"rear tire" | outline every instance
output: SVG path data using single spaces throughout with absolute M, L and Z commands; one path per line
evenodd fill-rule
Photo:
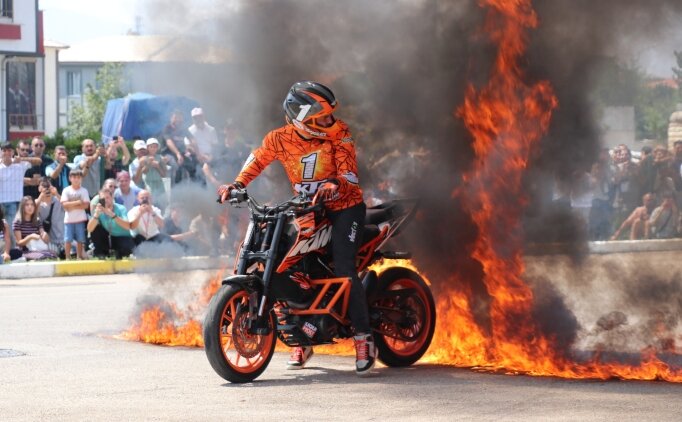
M 269 314 L 270 333 L 266 335 L 255 335 L 247 333 L 245 324 L 248 318 L 249 300 L 249 295 L 243 288 L 233 285 L 223 285 L 214 296 L 211 301 L 204 321 L 203 332 L 206 355 L 213 369 L 224 379 L 233 383 L 244 383 L 253 381 L 265 370 L 273 356 L 276 342 L 273 316 Z
M 435 330 L 436 318 L 435 303 L 429 287 L 420 275 L 413 271 L 402 267 L 394 267 L 386 270 L 379 275 L 378 286 L 378 297 L 389 290 L 414 289 L 414 293 L 398 304 L 394 298 L 380 298 L 370 303 L 370 309 L 374 307 L 399 308 L 406 316 L 406 323 L 393 323 L 381 322 L 374 333 L 375 342 L 378 349 L 378 359 L 389 367 L 402 367 L 411 365 L 420 359 L 429 347 Z M 411 337 L 411 340 L 396 339 L 397 333 L 404 337 Z

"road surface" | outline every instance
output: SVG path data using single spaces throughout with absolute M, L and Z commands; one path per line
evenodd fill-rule
M 254 383 L 242 385 L 228 384 L 214 373 L 201 349 L 162 347 L 114 339 L 110 336 L 126 328 L 137 298 L 152 292 L 179 299 L 196 290 L 207 278 L 208 274 L 195 272 L 166 275 L 122 275 L 0 281 L 0 366 L 0 421 L 38 420 L 178 420 L 234 421 L 287 420 L 408 420 L 421 421 L 490 420 L 561 420 L 682 421 L 682 386 L 660 382 L 582 381 L 480 373 L 454 367 L 418 364 L 408 369 L 377 368 L 375 376 L 363 380 L 354 375 L 352 357 L 315 355 L 308 368 L 301 371 L 284 370 L 288 355 L 277 353 L 265 373 Z

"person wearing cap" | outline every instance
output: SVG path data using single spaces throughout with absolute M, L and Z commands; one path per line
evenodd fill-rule
M 196 153 L 198 161 L 203 165 L 211 160 L 212 152 L 218 145 L 218 140 L 215 128 L 208 124 L 206 121 L 202 108 L 197 107 L 197 108 L 192 109 L 191 114 L 193 123 L 188 129 L 193 138 L 187 138 L 188 147 L 192 148 Z
M 14 149 L 10 142 L 2 142 L 0 145 L 2 156 L 0 160 L 0 206 L 3 210 L 5 218 L 9 221 L 13 221 L 17 212 L 19 204 L 23 196 L 24 182 L 24 174 L 31 166 L 30 161 L 19 156 L 14 156 Z
M 135 140 L 133 148 L 136 157 L 129 166 L 129 173 L 135 186 L 143 190 L 145 186 L 142 177 L 142 172 L 138 170 L 140 170 L 140 160 L 148 154 L 146 143 L 144 140 L 139 139 Z
M 156 203 L 162 211 L 167 204 L 165 186 L 163 180 L 167 173 L 166 163 L 158 152 L 160 145 L 158 139 L 154 138 L 149 138 L 146 143 L 148 155 L 140 160 L 140 167 L 137 171 L 142 173 L 142 178 L 147 189 L 155 199 Z

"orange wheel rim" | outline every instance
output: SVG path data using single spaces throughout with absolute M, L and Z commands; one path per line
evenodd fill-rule
M 247 316 L 245 312 L 239 312 L 239 306 L 248 307 L 248 294 L 242 290 L 232 296 L 223 309 L 219 326 L 220 331 L 219 335 L 222 353 L 227 363 L 236 371 L 243 373 L 252 373 L 264 365 L 269 355 L 274 338 L 273 332 L 267 335 L 258 335 L 250 334 L 246 331 L 245 324 Z
M 415 312 L 416 318 L 408 325 L 397 327 L 393 324 L 383 324 L 379 327 L 381 331 L 409 337 L 417 336 L 414 340 L 410 341 L 403 340 L 387 335 L 383 336 L 385 343 L 396 355 L 403 356 L 409 356 L 415 353 L 424 345 L 428 338 L 429 328 L 432 323 L 431 316 L 430 302 L 425 294 L 421 285 L 413 280 L 405 278 L 406 279 L 398 279 L 389 285 L 387 290 L 392 290 L 414 288 L 418 296 L 421 300 L 421 304 L 413 297 L 407 298 L 407 305 Z M 386 299 L 392 302 L 393 299 Z

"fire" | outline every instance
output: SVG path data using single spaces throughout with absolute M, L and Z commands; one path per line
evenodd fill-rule
M 208 305 L 211 298 L 220 287 L 224 268 L 210 279 L 195 295 L 194 299 L 184 310 L 179 308 L 175 303 L 166 301 L 146 306 L 139 315 L 133 315 L 131 328 L 114 337 L 121 339 L 170 346 L 203 347 L 202 325 L 199 318 Z
M 682 369 L 673 369 L 661 359 L 653 347 L 643 350 L 639 365 L 603 362 L 598 354 L 588 361 L 579 362 L 571 358 L 569 350 L 561 350 L 555 339 L 544 335 L 532 317 L 533 293 L 524 280 L 522 216 L 526 202 L 522 189 L 522 176 L 538 143 L 547 130 L 558 101 L 549 82 L 526 83 L 519 62 L 526 49 L 527 31 L 539 25 L 530 0 L 478 0 L 488 11 L 485 29 L 498 48 L 488 84 L 480 89 L 470 86 L 463 104 L 456 112 L 472 135 L 476 158 L 471 170 L 463 176 L 464 185 L 454 192 L 480 231 L 472 249 L 472 257 L 482 263 L 483 281 L 491 298 L 489 308 L 490 328 L 483 328 L 475 321 L 470 292 L 466 290 L 456 274 L 447 281 L 451 289 L 440 293 L 437 305 L 437 325 L 432 345 L 422 361 L 520 374 L 571 378 L 663 380 L 682 383 Z M 220 285 L 220 273 L 203 288 L 196 301 L 184 311 L 169 303 L 152 307 L 144 311 L 129 330 L 121 334 L 121 338 L 167 345 L 203 346 L 200 323 L 196 319 Z M 318 353 L 353 354 L 351 342 L 343 342 L 335 346 L 316 347 Z M 426 278 L 410 261 L 385 261 L 371 268 L 380 273 L 386 266 L 399 265 L 413 269 Z M 675 351 L 668 336 L 665 349 Z M 661 329 L 662 335 L 669 336 L 665 329 Z M 278 351 L 287 349 L 278 344 Z
M 513 373 L 580 378 L 660 379 L 682 383 L 682 370 L 675 371 L 656 357 L 652 349 L 644 352 L 640 366 L 600 363 L 596 357 L 592 362 L 580 364 L 569 359 L 566 351 L 559 350 L 554 339 L 543 335 L 532 318 L 533 294 L 522 278 L 524 272 L 521 218 L 526 202 L 522 189 L 522 176 L 537 144 L 549 126 L 553 110 L 559 105 L 549 81 L 526 84 L 518 62 L 526 50 L 527 30 L 537 27 L 538 21 L 530 0 L 481 0 L 480 4 L 488 9 L 485 29 L 498 49 L 488 84 L 478 90 L 471 85 L 467 90 L 465 101 L 455 114 L 462 120 L 474 139 L 473 147 L 476 157 L 472 169 L 463 176 L 464 186 L 454 192 L 479 229 L 478 237 L 473 245 L 472 257 L 481 263 L 484 272 L 483 281 L 491 298 L 490 309 L 490 329 L 485 331 L 474 321 L 468 292 L 455 290 L 440 299 L 438 305 L 438 328 L 426 361 L 473 367 L 481 367 Z M 450 285 L 461 285 L 455 278 Z

